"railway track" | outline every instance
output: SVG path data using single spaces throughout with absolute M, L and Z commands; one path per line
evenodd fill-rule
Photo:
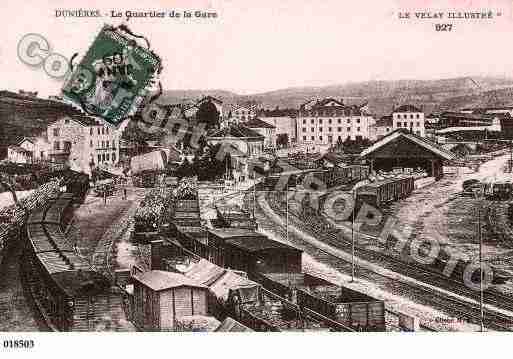
M 435 295 L 429 290 L 396 281 L 375 271 L 359 268 L 358 276 L 365 278 L 388 290 L 392 289 L 400 293 L 407 292 L 431 307 L 434 304 L 443 311 L 477 324 L 480 320 L 480 310 L 479 305 L 475 305 L 464 300 L 452 297 L 442 297 Z M 390 256 L 366 250 L 362 248 L 356 247 L 355 252 L 358 257 L 374 263 L 386 264 L 386 268 L 431 285 L 439 287 L 442 282 L 444 288 L 458 295 L 478 300 L 478 293 L 466 287 L 462 288 L 463 283 L 448 278 L 439 273 L 427 270 L 417 266 L 408 264 Z M 350 262 L 320 249 L 289 233 L 289 238 L 297 245 L 305 249 L 305 251 L 321 262 L 327 263 L 344 272 L 349 273 L 351 269 Z M 485 309 L 485 324 L 488 328 L 503 331 L 513 331 L 513 318 L 497 312 Z M 335 248 L 346 250 L 350 250 L 351 243 L 335 233 L 317 233 L 310 229 L 307 233 L 312 234 Z M 500 308 L 507 309 L 513 309 L 513 304 L 510 297 L 502 296 L 497 293 L 490 294 L 486 293 L 486 303 L 495 305 Z M 264 228 L 270 230 L 278 230 L 282 236 L 285 231 L 283 227 L 277 229 L 275 225 L 270 225 L 273 221 L 265 212 L 257 202 L 259 224 Z M 275 204 L 273 210 L 284 217 L 283 207 Z M 301 223 L 300 227 L 303 231 L 304 223 Z

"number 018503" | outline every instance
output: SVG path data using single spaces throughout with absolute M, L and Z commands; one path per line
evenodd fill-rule
M 3 348 L 6 349 L 29 349 L 33 348 L 35 344 L 33 340 L 4 340 L 3 343 Z

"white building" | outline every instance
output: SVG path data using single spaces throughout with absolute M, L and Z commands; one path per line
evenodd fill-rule
M 372 127 L 374 120 L 372 116 L 365 111 L 363 107 L 353 105 L 349 106 L 344 104 L 342 100 L 338 100 L 331 98 L 328 98 L 314 102 L 310 101 L 300 107 L 299 114 L 297 121 L 297 136 L 299 144 L 324 145 L 329 145 L 334 144 L 340 139 L 343 141 L 348 138 L 355 140 L 359 138 L 363 139 L 372 137 Z
M 48 156 L 53 162 L 64 163 L 68 164 L 70 168 L 81 172 L 90 173 L 91 165 L 109 167 L 117 164 L 119 160 L 119 144 L 121 133 L 107 125 L 91 117 L 90 116 L 66 116 L 51 123 L 47 129 L 47 136 L 49 145 Z
M 420 109 L 412 105 L 402 105 L 402 106 L 395 108 L 392 113 L 393 126 L 393 130 L 401 128 L 406 129 L 419 136 L 424 137 L 426 136 L 425 129 L 425 119 L 424 112 Z
M 236 123 L 241 123 L 255 118 L 256 116 L 256 112 L 255 108 L 251 106 L 237 105 L 232 105 L 230 110 L 231 114 L 231 120 Z
M 276 117 L 258 117 L 263 121 L 275 127 L 275 133 L 276 137 L 280 135 L 286 134 L 288 139 L 288 143 L 289 145 L 297 141 L 297 132 L 296 134 L 297 129 L 296 118 L 289 116 L 278 116 Z
M 372 139 L 374 140 L 378 140 L 392 132 L 393 132 L 393 123 L 391 114 L 380 118 L 379 120 L 375 121 L 373 128 L 374 129 Z

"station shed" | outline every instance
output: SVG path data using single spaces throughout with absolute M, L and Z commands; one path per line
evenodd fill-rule
M 206 316 L 208 311 L 207 304 L 207 287 L 190 278 L 187 277 L 182 274 L 157 270 L 146 271 L 133 277 L 134 288 L 133 293 L 133 301 L 132 316 L 134 323 L 140 330 L 149 331 L 171 331 L 179 329 L 176 326 L 180 318 L 188 316 Z
M 363 151 L 360 156 L 369 161 L 371 172 L 378 170 L 391 171 L 398 167 L 403 168 L 422 168 L 427 172 L 429 177 L 434 177 L 436 181 L 443 177 L 443 164 L 455 160 L 456 158 L 455 154 L 443 148 L 439 145 L 425 138 L 421 137 L 402 129 L 399 129 L 380 139 Z

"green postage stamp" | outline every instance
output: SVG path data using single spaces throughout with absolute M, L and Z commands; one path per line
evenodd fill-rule
M 133 35 L 125 30 L 105 25 L 95 39 L 93 43 L 64 86 L 62 91 L 65 98 L 80 106 L 88 114 L 101 117 L 111 124 L 117 126 L 130 115 L 134 114 L 148 96 L 149 92 L 148 87 L 153 83 L 161 68 L 161 60 L 153 51 L 138 44 Z

